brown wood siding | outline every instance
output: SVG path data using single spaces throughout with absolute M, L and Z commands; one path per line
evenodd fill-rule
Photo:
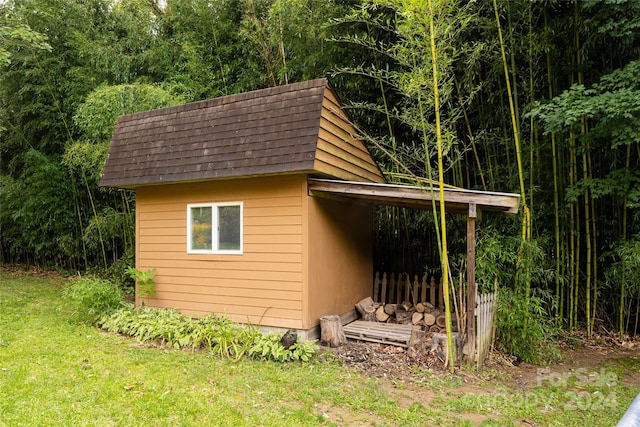
M 384 182 L 383 176 L 363 143 L 355 136 L 359 134 L 350 122 L 339 101 L 331 89 L 327 87 L 323 98 L 319 133 L 314 165 L 314 169 L 331 176 L 347 180 L 375 182 Z
M 319 324 L 319 318 L 324 315 L 341 314 L 353 309 L 355 303 L 371 294 L 373 268 L 372 261 L 373 211 L 371 207 L 319 198 L 309 197 L 308 202 L 309 233 L 308 262 L 308 292 L 309 306 L 305 313 L 305 326 L 309 328 Z
M 142 270 L 156 268 L 156 296 L 143 299 L 148 306 L 177 308 L 188 314 L 201 315 L 210 313 L 223 314 L 235 321 L 261 323 L 266 326 L 301 328 L 303 265 L 302 249 L 303 233 L 302 203 L 306 193 L 306 176 L 294 175 L 143 187 L 137 190 L 137 210 L 136 219 L 138 234 L 137 267 Z M 187 254 L 187 205 L 191 203 L 230 202 L 243 202 L 243 255 L 205 254 Z

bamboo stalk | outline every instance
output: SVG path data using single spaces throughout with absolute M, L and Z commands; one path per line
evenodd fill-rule
M 570 209 L 570 270 L 569 309 L 569 327 L 571 331 L 575 326 L 575 318 L 574 309 L 577 305 L 574 299 L 574 287 L 577 281 L 577 273 L 578 269 L 577 262 L 578 261 L 576 249 L 577 243 L 576 222 L 576 211 L 574 202 L 570 202 Z M 569 186 L 573 186 L 575 182 L 575 145 L 573 133 L 570 131 L 569 142 L 570 140 L 569 155 Z
M 559 211 L 558 178 L 558 169 L 556 139 L 556 135 L 553 131 L 550 136 L 552 148 L 552 159 L 553 181 L 554 189 L 553 193 L 554 209 L 554 236 L 556 252 L 555 262 L 556 260 L 555 285 L 555 295 L 558 301 L 555 314 L 557 319 L 562 317 L 562 299 L 560 287 L 561 254 L 560 247 L 560 228 Z M 547 50 L 546 57 L 548 92 L 549 99 L 553 99 L 553 87 L 551 77 L 552 76 L 550 55 Z M 546 35 L 548 27 L 548 21 L 547 12 L 545 8 L 544 13 L 544 27 Z
M 626 266 L 625 257 L 621 257 L 621 286 L 620 291 L 619 314 L 619 335 L 621 341 L 624 336 L 624 310 L 626 287 Z M 625 193 L 624 197 L 623 206 L 622 231 L 622 243 L 626 243 L 627 227 L 627 207 L 628 193 Z M 625 170 L 627 177 L 629 176 L 630 169 L 631 146 L 630 143 L 627 147 Z
M 535 103 L 534 81 L 533 70 L 533 38 L 532 15 L 531 1 L 528 4 L 528 12 L 529 24 L 528 28 L 529 42 L 529 56 L 528 60 L 529 70 L 529 86 L 530 106 Z M 534 116 L 530 114 L 530 127 L 529 142 L 530 146 L 529 173 L 529 198 L 530 196 L 529 207 L 532 211 L 534 207 L 534 193 L 533 189 L 534 177 L 534 136 L 536 136 Z M 529 227 L 532 227 L 532 218 L 529 222 Z
M 102 255 L 105 269 L 108 265 L 106 255 L 106 251 L 102 234 L 101 227 L 100 223 L 98 219 L 97 211 L 92 192 L 90 187 L 85 173 L 84 168 L 80 168 L 82 172 L 83 179 L 88 193 L 90 204 L 96 223 L 96 227 L 97 229 L 100 242 Z
M 445 211 L 444 178 L 443 146 L 440 113 L 439 86 L 437 63 L 438 58 L 436 52 L 434 22 L 434 11 L 432 0 L 428 0 L 429 13 L 430 46 L 432 61 L 432 69 L 436 130 L 436 140 L 438 156 L 438 167 L 439 187 L 441 238 L 442 249 L 441 252 L 443 287 L 443 293 L 445 309 L 445 315 L 448 349 L 447 359 L 448 359 L 450 372 L 454 373 L 454 350 L 451 319 L 451 307 L 449 291 L 449 270 L 447 248 L 447 235 Z
M 504 43 L 503 40 L 499 14 L 496 0 L 493 0 L 493 3 L 497 26 L 506 85 L 509 103 L 513 133 L 516 150 L 516 158 L 518 169 L 518 174 L 522 204 L 523 204 L 522 231 L 521 239 L 524 243 L 527 239 L 527 234 L 529 218 L 529 209 L 527 203 L 524 179 L 524 173 L 522 163 L 522 157 L 518 121 L 510 82 Z M 530 288 L 530 281 L 527 277 L 525 294 L 529 296 Z M 518 264 L 522 263 L 523 247 L 521 244 L 520 252 L 518 256 Z
M 463 115 L 473 153 L 476 164 L 481 181 L 483 190 L 487 192 L 487 188 L 477 148 L 474 139 L 467 111 L 466 111 L 458 82 L 456 79 L 455 85 L 459 101 Z
M 576 220 L 575 224 L 576 228 L 576 254 L 575 263 L 576 267 L 575 281 L 573 289 L 574 293 L 574 311 L 573 309 L 574 317 L 574 327 L 577 328 L 578 326 L 578 317 L 579 295 L 580 271 L 579 267 L 580 265 L 581 251 L 580 253 L 581 241 L 579 237 L 581 232 L 580 221 L 580 211 L 576 205 Z
M 586 269 L 585 292 L 587 337 L 591 338 L 592 333 L 591 328 L 591 279 L 592 257 L 591 224 L 590 216 L 589 193 L 587 186 L 585 186 L 584 193 L 584 223 L 585 227 L 586 263 Z M 582 156 L 583 164 L 583 179 L 586 181 L 588 177 L 586 154 L 586 150 L 583 150 Z M 583 123 L 583 129 L 586 127 Z M 582 121 L 584 122 L 584 117 Z
M 591 280 L 592 258 L 591 226 L 590 203 L 590 194 L 588 186 L 585 184 L 583 193 L 584 201 L 584 216 L 586 255 L 585 300 L 585 309 L 586 319 L 587 337 L 591 338 L 592 333 L 591 326 Z M 577 2 L 574 2 L 574 29 L 576 53 L 576 61 L 578 72 L 578 84 L 583 84 L 583 74 L 581 68 L 582 64 L 582 60 L 578 27 L 578 21 Z M 584 143 L 586 147 L 582 149 L 582 176 L 585 183 L 588 181 L 589 176 L 587 156 L 589 149 L 588 141 Z M 584 137 L 588 132 L 586 119 L 583 115 L 580 122 L 580 126 L 581 136 L 586 140 Z

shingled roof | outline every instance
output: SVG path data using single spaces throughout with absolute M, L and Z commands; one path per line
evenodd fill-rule
M 123 116 L 119 118 L 112 138 L 108 156 L 100 182 L 101 186 L 128 187 L 166 183 L 278 174 L 305 173 L 348 180 L 382 182 L 382 174 L 356 133 L 327 79 L 318 79 L 171 107 Z

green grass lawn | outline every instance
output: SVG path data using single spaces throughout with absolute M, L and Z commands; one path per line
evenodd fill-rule
M 142 346 L 131 339 L 102 332 L 96 328 L 78 323 L 62 297 L 65 280 L 0 272 L 0 425 L 13 426 L 83 425 L 112 426 L 183 426 L 236 425 L 240 426 L 359 425 L 520 425 L 524 418 L 546 425 L 612 426 L 640 390 L 618 382 L 613 388 L 570 383 L 544 385 L 522 394 L 487 382 L 479 393 L 469 394 L 460 388 L 461 382 L 432 375 L 414 385 L 400 384 L 394 387 L 389 381 L 366 377 L 325 357 L 310 363 L 287 363 L 223 360 L 201 352 L 178 351 Z M 619 368 L 620 375 L 640 369 L 639 360 L 633 359 Z M 617 401 L 603 408 L 597 406 L 601 395 L 611 397 L 613 392 Z M 539 399 L 537 403 L 525 404 L 531 398 Z M 519 397 L 510 405 L 509 396 Z

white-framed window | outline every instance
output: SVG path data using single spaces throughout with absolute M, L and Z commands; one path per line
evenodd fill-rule
M 203 203 L 187 205 L 187 252 L 195 254 L 242 254 L 243 248 L 243 202 L 226 202 L 224 203 Z

